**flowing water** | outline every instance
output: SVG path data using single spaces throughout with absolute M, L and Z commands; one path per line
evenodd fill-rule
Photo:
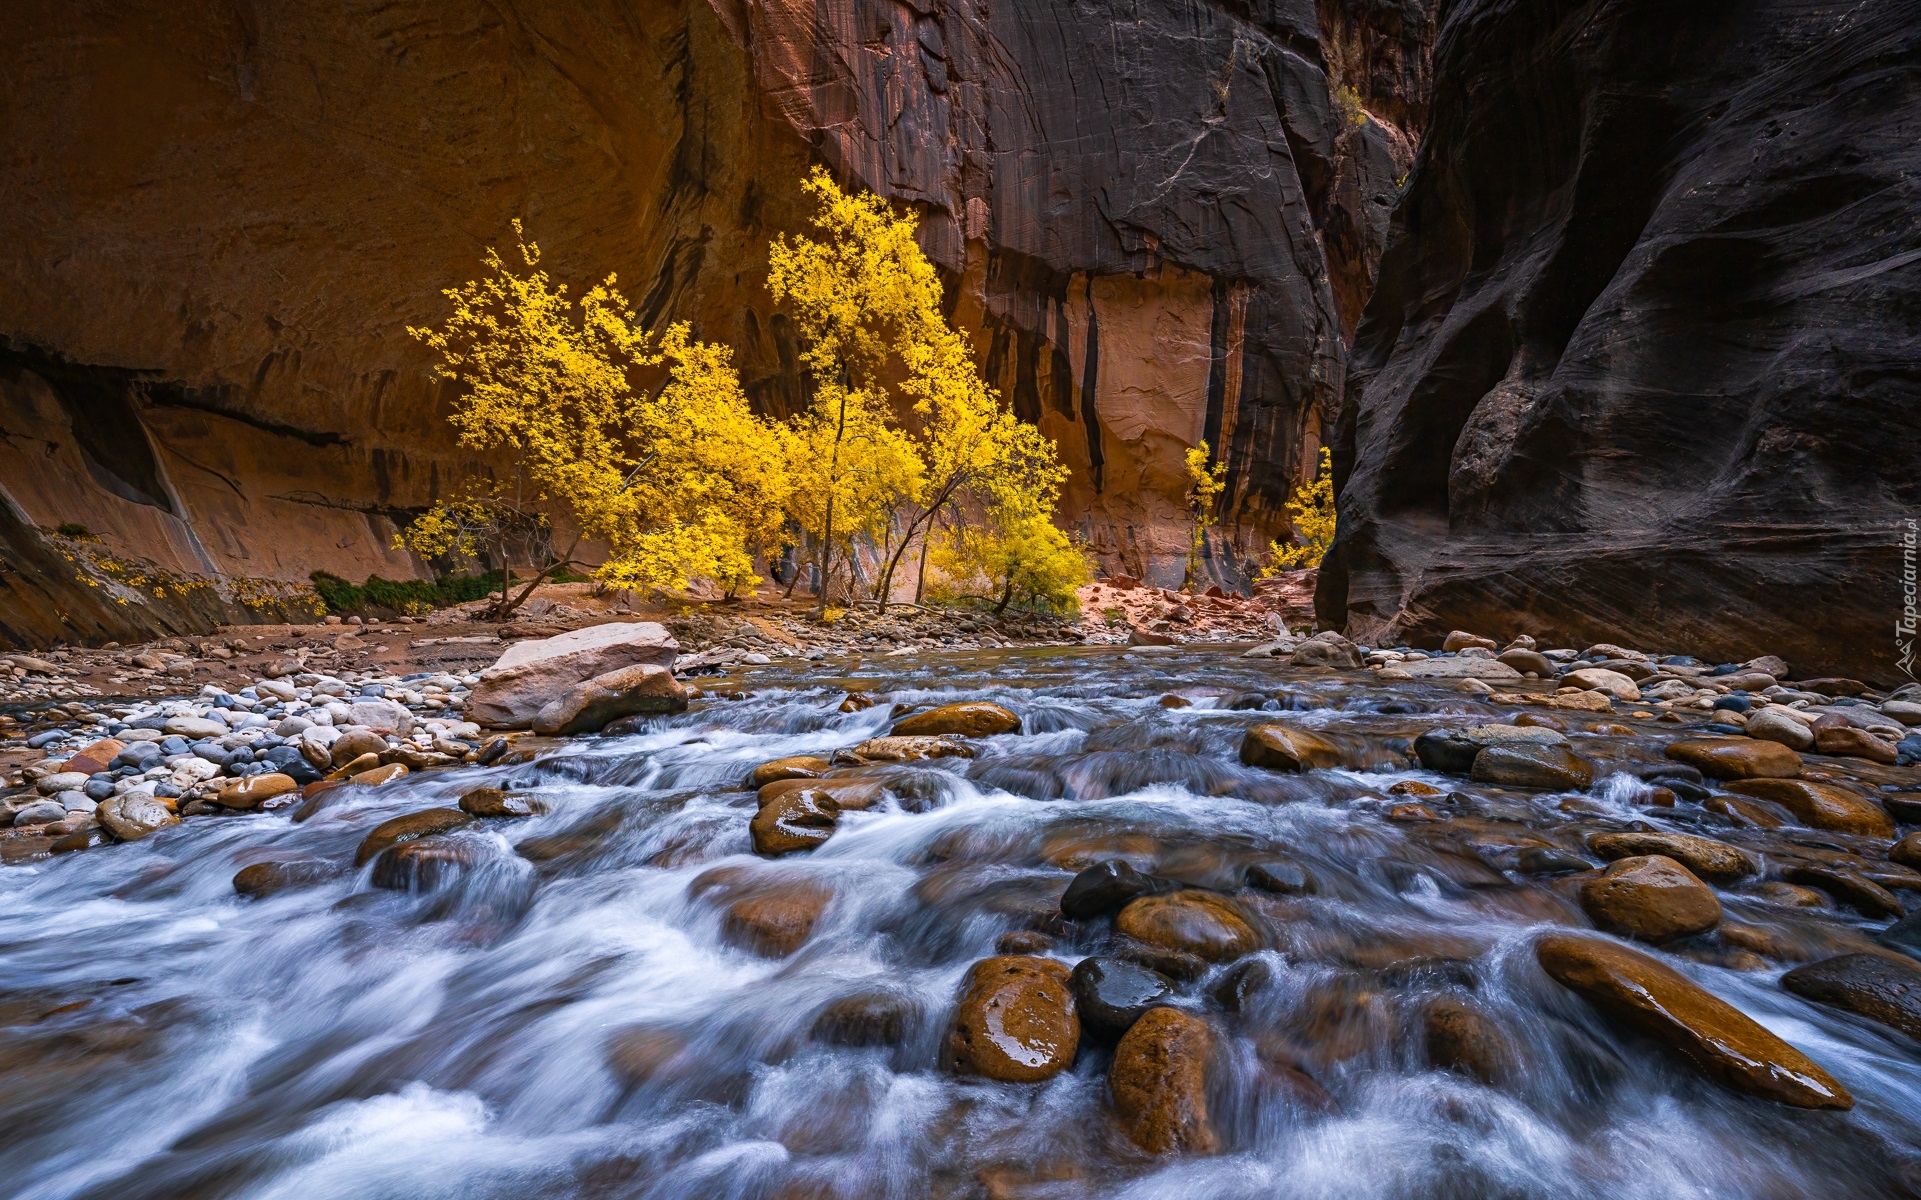
M 1776 965 L 1718 966 L 1714 946 L 1667 960 L 1818 1060 L 1856 1096 L 1849 1113 L 1794 1110 L 1725 1091 L 1654 1044 L 1622 1031 L 1542 974 L 1529 947 L 1544 929 L 1587 925 L 1566 883 L 1515 874 L 1516 849 L 1535 838 L 1579 850 L 1578 833 L 1630 823 L 1754 838 L 1697 808 L 1642 809 L 1646 786 L 1622 774 L 1579 796 L 1488 789 L 1406 768 L 1408 739 L 1423 729 L 1498 712 L 1455 691 L 1277 669 L 1226 654 L 1081 651 L 994 652 L 875 664 L 844 679 L 764 667 L 743 699 L 709 700 L 634 737 L 577 739 L 519 766 L 430 773 L 377 789 L 348 789 L 302 824 L 280 812 L 191 821 L 145 841 L 0 872 L 0 1191 L 15 1197 L 533 1198 L 546 1197 L 1778 1197 L 1907 1195 L 1921 1145 L 1921 1056 L 1901 1035 L 1782 992 Z M 1111 943 L 1109 922 L 1063 922 L 1057 899 L 1076 869 L 1113 856 L 1195 886 L 1236 892 L 1245 867 L 1282 855 L 1311 870 L 1319 888 L 1306 898 L 1240 893 L 1271 941 L 1229 1008 L 1226 964 L 1184 983 L 1172 1003 L 1206 1015 L 1221 1034 L 1207 1089 L 1216 1153 L 1151 1157 L 1118 1132 L 1105 1087 L 1109 1050 L 1085 1038 L 1074 1067 L 1041 1084 L 986 1083 L 940 1069 L 947 1025 L 966 970 L 1012 931 L 1038 931 L 1068 964 Z M 847 815 L 821 850 L 768 863 L 749 853 L 747 771 L 775 756 L 828 753 L 886 731 L 890 704 L 992 698 L 1022 715 L 1025 733 L 982 741 L 978 757 L 862 770 L 889 786 L 883 805 Z M 548 805 L 545 815 L 468 829 L 478 864 L 425 892 L 381 890 L 350 860 L 369 827 L 484 783 L 524 787 Z M 742 876 L 759 888 L 831 889 L 832 899 L 804 945 L 786 958 L 761 957 L 726 937 L 718 896 Z M 1428 1064 L 1420 1014 L 1447 996 L 1471 1001 L 1503 1033 L 1506 1061 L 1484 1081 Z M 1355 768 L 1286 776 L 1239 765 L 1240 736 L 1275 711 L 1343 742 Z M 1863 943 L 1869 923 L 1844 912 L 1789 909 L 1737 890 L 1723 893 L 1730 915 L 1832 953 Z M 245 864 L 294 857 L 339 865 L 332 877 L 256 901 L 236 897 L 230 879 Z M 1660 757 L 1653 735 L 1584 734 L 1570 721 L 1575 748 L 1604 765 Z M 1440 785 L 1439 822 L 1394 822 L 1387 786 L 1408 777 Z M 820 1014 L 852 996 L 882 1016 L 851 1037 Z M 836 711 L 849 686 L 881 701 L 867 712 Z

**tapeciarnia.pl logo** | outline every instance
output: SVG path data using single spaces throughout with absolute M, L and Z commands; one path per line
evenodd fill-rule
M 1917 606 L 1917 542 L 1921 535 L 1916 518 L 1908 518 L 1902 537 L 1902 564 L 1901 585 L 1903 606 L 1896 625 L 1898 666 L 1911 680 L 1916 679 L 1914 668 L 1918 619 Z

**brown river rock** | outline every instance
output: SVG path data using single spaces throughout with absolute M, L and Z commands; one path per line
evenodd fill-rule
M 1799 967 L 1784 974 L 1780 984 L 1794 994 L 1849 1011 L 1891 1027 L 1921 1042 L 1921 966 L 1909 959 L 1881 954 L 1847 954 Z
M 1759 868 L 1752 856 L 1737 847 L 1694 835 L 1658 832 L 1621 832 L 1594 835 L 1588 838 L 1588 846 L 1597 854 L 1610 861 L 1632 856 L 1661 855 L 1680 863 L 1695 875 L 1712 882 L 1726 884 L 1756 873 Z
M 1017 732 L 1021 726 L 1019 717 L 1001 705 L 977 701 L 945 705 L 907 717 L 893 726 L 891 736 L 951 735 L 982 737 Z
M 1724 785 L 1730 791 L 1770 801 L 1788 810 L 1800 823 L 1815 828 L 1882 838 L 1891 837 L 1895 831 L 1895 822 L 1879 804 L 1859 794 L 1834 785 L 1799 779 L 1770 779 L 1737 779 Z
M 1736 1090 L 1796 1107 L 1846 1109 L 1853 1107 L 1852 1095 L 1816 1063 L 1732 1006 L 1652 957 L 1594 937 L 1558 934 L 1542 938 L 1536 945 L 1536 960 L 1553 979 L 1578 993 L 1606 1013 L 1687 1056 L 1711 1077 Z
M 1250 729 L 1243 738 L 1240 750 L 1240 760 L 1246 765 L 1285 771 L 1301 771 L 1339 766 L 1343 763 L 1340 749 L 1325 739 L 1310 731 L 1277 724 L 1265 724 Z
M 826 760 L 811 756 L 790 756 L 764 763 L 755 768 L 748 776 L 747 787 L 758 790 L 768 784 L 781 781 L 818 778 L 832 768 Z
M 1794 779 L 1801 773 L 1801 760 L 1795 752 L 1778 743 L 1744 738 L 1716 738 L 1712 739 L 1678 741 L 1665 747 L 1665 756 L 1695 767 L 1710 777 L 1723 780 L 1765 778 Z
M 1177 1008 L 1155 1007 L 1136 1020 L 1116 1046 L 1109 1072 L 1109 1088 L 1121 1125 L 1132 1142 L 1152 1154 L 1176 1152 L 1209 1153 L 1219 1148 L 1219 1138 L 1211 1125 L 1206 1096 L 1208 1063 L 1216 1042 L 1213 1030 L 1205 1019 Z
M 1048 1079 L 1073 1063 L 1081 1031 L 1066 965 L 1052 959 L 1024 956 L 998 956 L 979 961 L 970 970 L 948 1040 L 946 1063 L 953 1071 L 1003 1082 L 1032 1083 Z
M 1200 890 L 1183 890 L 1161 895 L 1144 896 L 1129 902 L 1116 917 L 1116 930 L 1141 942 L 1170 951 L 1192 954 L 1209 961 L 1226 961 L 1251 953 L 1261 947 L 1261 939 L 1243 910 L 1229 898 Z
M 1579 894 L 1582 907 L 1600 928 L 1656 943 L 1710 930 L 1719 922 L 1723 909 L 1712 891 L 1677 861 L 1658 854 L 1624 858 L 1612 864 L 1599 876 L 1584 883 Z
M 470 824 L 476 819 L 472 814 L 457 809 L 437 808 L 403 815 L 379 824 L 367 834 L 356 851 L 355 866 L 363 865 L 389 847 L 410 840 L 447 833 Z
M 761 806 L 749 825 L 750 838 L 755 853 L 768 857 L 777 857 L 813 848 L 825 842 L 832 834 L 841 809 L 833 797 L 817 789 L 804 788 L 780 793 L 776 798 Z

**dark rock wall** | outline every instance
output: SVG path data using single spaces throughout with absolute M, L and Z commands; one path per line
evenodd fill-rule
M 1061 443 L 1075 470 L 1068 511 L 1113 568 L 1177 579 L 1185 548 L 1181 452 L 1205 436 L 1229 459 L 1232 484 L 1214 566 L 1229 579 L 1286 523 L 1280 503 L 1311 464 L 1342 387 L 1342 330 L 1359 308 L 1419 119 L 1431 0 L 1148 0 L 1135 4 L 897 0 L 499 4 L 417 2 L 181 8 L 147 1 L 111 6 L 0 7 L 0 217 L 0 500 L 23 529 L 75 522 L 164 571 L 223 580 L 303 580 L 315 567 L 353 578 L 422 570 L 390 545 L 395 528 L 463 470 L 425 354 L 403 331 L 441 315 L 440 288 L 469 277 L 520 215 L 558 273 L 577 282 L 613 269 L 648 320 L 693 319 L 704 336 L 732 342 L 756 399 L 777 413 L 802 403 L 791 330 L 763 292 L 766 241 L 803 221 L 797 182 L 812 160 L 925 213 L 927 246 L 951 274 L 954 307 L 999 387 Z M 22 639 L 100 635 L 79 617 L 9 624 Z M 180 608 L 163 625 L 204 620 Z
M 1428 127 L 1355 342 L 1336 447 L 1341 532 L 1320 582 L 1320 617 L 1362 639 L 1433 638 L 1452 628 L 1668 647 L 1723 660 L 1776 651 L 1798 667 L 1895 680 L 1903 534 L 1921 507 L 1921 4 L 1754 2 L 1657 5 L 1621 0 L 1466 0 L 1449 6 L 1436 46 Z

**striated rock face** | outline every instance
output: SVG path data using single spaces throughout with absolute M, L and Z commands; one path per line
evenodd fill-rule
M 106 10 L 24 5 L 0 13 L 4 241 L 0 255 L 0 587 L 10 588 L 0 640 L 18 643 L 195 627 L 245 612 L 234 581 L 304 581 L 311 570 L 407 577 L 423 567 L 390 547 L 392 533 L 462 469 L 427 355 L 403 330 L 440 316 L 439 289 L 466 278 L 520 215 L 556 273 L 578 282 L 614 269 L 645 320 L 693 319 L 702 335 L 732 343 L 756 401 L 776 413 L 802 403 L 793 332 L 763 290 L 767 240 L 803 224 L 798 180 L 812 160 L 923 212 L 926 239 L 993 381 L 1061 444 L 1074 470 L 1068 513 L 1113 567 L 1168 583 L 1184 557 L 1181 452 L 1206 437 L 1232 466 L 1212 568 L 1227 580 L 1287 522 L 1281 502 L 1313 463 L 1343 379 L 1342 335 L 1360 309 L 1422 114 L 1431 0 L 1266 0 L 1253 6 L 1152 0 L 1126 12 L 1064 0 L 1010 6 L 967 0 L 619 4 L 581 0 L 525 8 L 404 2 L 355 10 L 277 3 L 194 13 L 148 2 Z M 35 531 L 83 524 L 103 557 L 143 563 L 142 584 L 100 601 Z M 223 586 L 154 598 L 153 571 Z
M 1450 6 L 1436 45 L 1427 136 L 1394 220 L 1377 287 L 1355 338 L 1337 447 L 1341 532 L 1320 579 L 1319 615 L 1360 640 L 1439 636 L 1451 628 L 1532 633 L 1565 644 L 1624 639 L 1735 661 L 1766 649 L 1794 662 L 1876 679 L 1894 678 L 1902 535 L 1921 498 L 1921 434 L 1913 420 L 1921 227 L 1914 221 L 1917 101 L 1909 77 L 1921 29 L 1911 2 L 1845 9 L 1768 0 L 1740 6 L 1649 7 L 1615 0 L 1467 0 Z

